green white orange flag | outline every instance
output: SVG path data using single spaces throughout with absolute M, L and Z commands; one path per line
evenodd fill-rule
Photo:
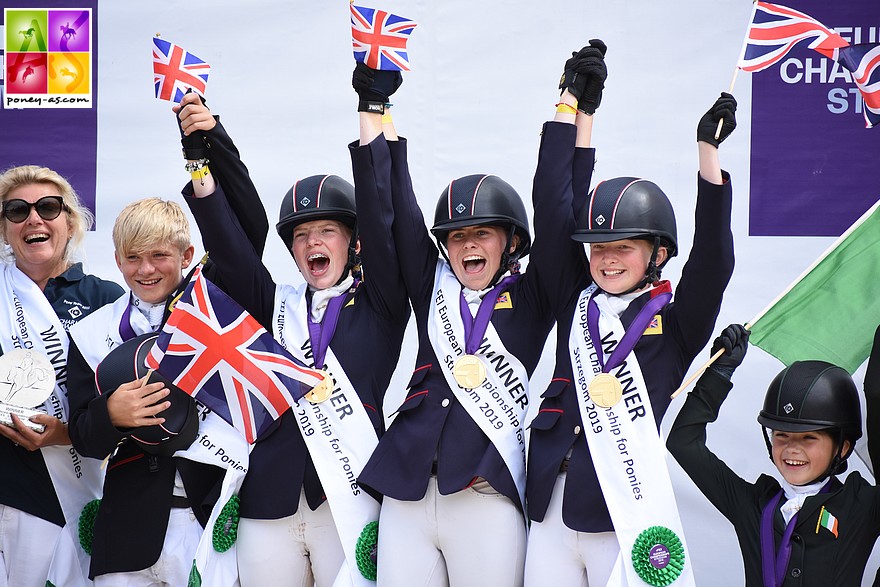
M 875 330 L 880 322 L 880 214 L 878 201 L 793 283 L 762 312 L 750 322 L 750 341 L 787 365 L 797 360 L 824 360 L 840 366 L 853 374 L 869 355 Z

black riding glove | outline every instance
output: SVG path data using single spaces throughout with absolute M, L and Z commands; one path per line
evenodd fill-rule
M 731 324 L 723 330 L 713 343 L 711 350 L 712 357 L 719 350 L 724 349 L 724 353 L 709 367 L 729 380 L 735 370 L 743 361 L 748 348 L 748 341 L 750 333 L 742 324 Z
M 697 129 L 697 140 L 706 142 L 716 147 L 728 137 L 736 127 L 736 122 L 735 113 L 737 106 L 736 100 L 730 93 L 722 92 L 720 96 L 709 110 L 703 115 L 698 124 Z M 717 139 L 715 137 L 718 126 L 718 122 L 722 117 L 724 121 L 722 124 L 720 132 Z

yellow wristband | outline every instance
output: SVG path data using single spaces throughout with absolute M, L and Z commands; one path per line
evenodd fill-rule
M 209 168 L 206 166 L 204 166 L 191 172 L 191 176 L 192 180 L 196 181 L 200 181 L 209 175 Z
M 382 116 L 381 121 L 382 124 L 392 124 L 392 119 L 391 114 L 386 111 Z
M 561 102 L 556 104 L 556 112 L 561 113 L 574 114 L 576 115 L 578 111 L 575 107 L 566 103 Z

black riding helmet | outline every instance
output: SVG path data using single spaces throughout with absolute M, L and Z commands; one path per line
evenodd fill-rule
M 646 239 L 654 245 L 644 279 L 629 291 L 634 291 L 658 280 L 663 266 L 678 253 L 676 223 L 673 208 L 664 192 L 652 181 L 631 177 L 620 177 L 600 182 L 589 194 L 587 204 L 580 212 L 572 239 L 584 243 L 601 243 L 629 239 Z M 660 246 L 667 247 L 667 259 L 658 266 L 655 261 Z
M 445 248 L 448 233 L 453 230 L 472 226 L 493 225 L 507 229 L 508 236 L 498 273 L 492 278 L 492 284 L 517 261 L 527 256 L 531 243 L 527 215 L 521 198 L 512 186 L 496 176 L 476 174 L 462 177 L 451 182 L 443 191 L 435 209 L 434 224 L 431 231 L 437 240 L 442 254 L 448 259 Z M 514 235 L 519 235 L 519 242 L 513 253 L 508 252 Z
M 162 401 L 171 401 L 171 406 L 157 415 L 166 420 L 163 424 L 132 429 L 128 436 L 146 452 L 162 456 L 169 456 L 178 450 L 187 449 L 195 439 L 198 433 L 199 422 L 194 399 L 157 372 L 152 371 L 148 383 L 162 382 L 171 392 Z M 99 364 L 96 370 L 96 382 L 99 394 L 110 395 L 122 384 L 142 379 L 149 371 L 145 361 L 158 337 L 158 333 L 148 333 L 129 340 L 112 350 Z
M 798 433 L 825 430 L 836 436 L 837 452 L 828 469 L 816 481 L 829 475 L 843 473 L 846 469 L 846 462 L 862 432 L 860 403 L 856 386 L 851 376 L 844 369 L 824 361 L 797 361 L 780 372 L 772 381 L 765 397 L 764 405 L 757 419 L 764 428 L 764 438 L 772 461 L 772 445 L 766 429 Z M 842 454 L 844 440 L 850 440 L 849 450 Z
M 293 230 L 300 224 L 315 220 L 329 219 L 341 222 L 350 228 L 352 233 L 349 245 L 348 260 L 340 280 L 344 280 L 352 269 L 360 263 L 356 253 L 357 237 L 357 217 L 354 188 L 349 182 L 335 175 L 314 175 L 297 181 L 283 197 L 276 230 L 292 256 Z

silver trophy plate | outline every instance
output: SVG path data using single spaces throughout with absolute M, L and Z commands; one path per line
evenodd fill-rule
M 55 371 L 47 356 L 35 351 L 23 349 L 15 349 L 0 356 L 0 424 L 12 426 L 11 414 L 15 414 L 27 427 L 42 433 L 46 426 L 30 421 L 30 417 L 45 411 L 36 408 L 43 404 L 51 394 L 55 384 Z

